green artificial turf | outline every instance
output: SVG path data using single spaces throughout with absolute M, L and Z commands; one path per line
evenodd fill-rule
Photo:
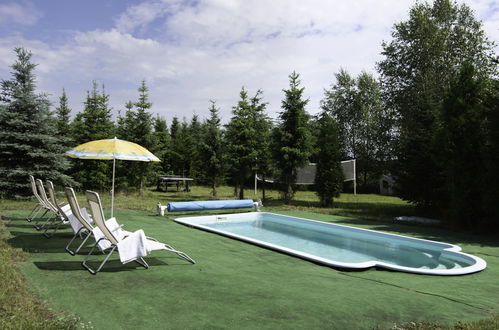
M 62 310 L 81 318 L 82 323 L 92 325 L 98 329 L 156 329 L 243 328 L 273 329 L 280 328 L 329 328 L 346 329 L 386 327 L 409 322 L 434 322 L 451 325 L 459 321 L 475 321 L 499 314 L 499 244 L 496 240 L 445 231 L 440 229 L 365 221 L 342 217 L 297 211 L 282 211 L 286 214 L 458 244 L 466 252 L 487 260 L 488 266 L 483 272 L 462 276 L 435 276 L 408 274 L 380 269 L 350 271 L 322 266 L 297 258 L 228 238 L 184 226 L 146 211 L 117 210 L 114 214 L 129 232 L 142 228 L 146 233 L 188 254 L 198 262 L 194 266 L 166 251 L 154 251 L 146 260 L 152 266 L 147 270 L 134 263 L 121 265 L 117 253 L 98 275 L 92 276 L 80 266 L 87 248 L 78 255 L 72 257 L 63 250 L 72 235 L 69 229 L 62 231 L 50 239 L 44 237 L 22 218 L 27 212 L 9 211 L 4 221 L 11 233 L 9 244 L 30 253 L 28 261 L 22 264 L 21 269 L 34 292 L 49 302 L 53 310 Z M 102 260 L 103 256 L 96 255 L 94 260 Z

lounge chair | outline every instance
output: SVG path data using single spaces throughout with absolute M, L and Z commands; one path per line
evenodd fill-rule
M 38 189 L 39 195 L 41 199 L 45 205 L 51 213 L 46 219 L 46 221 L 41 225 L 39 225 L 39 224 L 43 218 L 43 217 L 37 219 L 34 225 L 34 226 L 37 230 L 41 230 L 58 216 L 58 210 L 47 197 L 47 194 L 44 186 L 42 180 L 38 179 L 36 179 L 36 185 Z
M 92 236 L 93 224 L 92 226 L 93 221 L 84 208 L 80 208 L 74 190 L 70 187 L 65 187 L 66 195 L 71 209 L 72 215 L 77 222 L 75 225 L 70 217 L 69 217 L 71 224 L 73 230 L 75 234 L 66 247 L 65 250 L 72 255 L 74 255 L 79 252 L 90 236 Z M 83 234 L 84 236 L 83 240 L 76 250 L 71 250 L 70 247 L 74 240 L 78 237 L 82 237 Z
M 46 205 L 46 204 L 43 200 L 38 193 L 36 185 L 35 178 L 31 175 L 29 175 L 30 182 L 33 194 L 34 195 L 38 202 L 37 203 L 26 219 L 27 221 L 31 222 L 38 214 L 42 209 L 45 209 L 45 212 L 41 215 L 42 219 L 46 214 L 46 213 L 50 211 L 50 207 Z
M 56 223 L 51 234 L 48 233 L 49 228 L 48 225 L 44 232 L 44 235 L 49 238 L 55 233 L 60 226 L 66 224 L 70 223 L 69 216 L 73 216 L 72 215 L 71 209 L 69 204 L 59 203 L 57 200 L 53 183 L 51 181 L 47 181 L 47 189 L 49 193 L 49 201 L 51 205 L 55 208 L 55 217 L 52 218 L 52 221 Z
M 142 257 L 155 250 L 166 250 L 175 253 L 180 257 L 194 264 L 196 262 L 186 254 L 173 248 L 168 245 L 146 237 L 143 230 L 138 230 L 132 233 L 128 233 L 122 230 L 114 218 L 104 221 L 105 217 L 102 209 L 102 205 L 98 193 L 91 191 L 86 191 L 86 197 L 95 223 L 97 227 L 92 230 L 93 234 L 96 238 L 96 242 L 82 264 L 91 274 L 97 274 L 102 268 L 114 251 L 118 251 L 122 264 L 134 261 L 147 269 L 149 266 Z M 97 269 L 90 267 L 86 262 L 97 246 L 101 251 L 110 250 Z

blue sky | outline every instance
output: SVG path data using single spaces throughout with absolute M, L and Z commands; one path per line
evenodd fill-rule
M 146 79 L 154 112 L 170 121 L 173 116 L 190 118 L 195 113 L 204 119 L 209 113 L 209 100 L 216 100 L 224 121 L 229 120 L 231 108 L 237 103 L 242 85 L 253 95 L 258 88 L 263 90 L 269 114 L 274 117 L 279 112 L 284 89 L 288 87 L 288 75 L 294 70 L 300 73 L 306 96 L 310 99 L 307 111 L 317 114 L 324 89 L 334 83 L 334 75 L 342 67 L 355 76 L 363 70 L 375 73 L 375 63 L 380 60 L 381 42 L 390 39 L 390 33 L 394 23 L 407 19 L 413 0 L 356 0 L 272 0 L 147 0 L 0 0 L 0 79 L 9 79 L 10 65 L 15 61 L 13 47 L 21 46 L 30 49 L 37 66 L 38 90 L 47 94 L 56 106 L 63 87 L 66 91 L 74 114 L 82 110 L 85 97 L 94 80 L 105 85 L 115 116 L 128 100 L 136 100 L 141 80 Z M 490 0 L 471 0 L 466 2 L 475 12 L 490 39 L 499 44 L 499 4 Z

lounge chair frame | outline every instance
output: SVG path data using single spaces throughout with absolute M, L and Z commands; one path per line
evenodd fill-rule
M 35 219 L 39 212 L 43 209 L 45 209 L 45 212 L 41 215 L 42 219 L 50 209 L 45 203 L 38 193 L 35 179 L 33 175 L 29 175 L 29 178 L 33 194 L 37 200 L 38 201 L 26 219 L 29 223 L 30 222 L 34 219 Z
M 66 187 L 65 190 L 68 201 L 71 208 L 72 213 L 79 222 L 81 223 L 82 227 L 75 233 L 73 237 L 66 246 L 65 249 L 68 253 L 74 256 L 85 244 L 89 238 L 89 237 L 93 236 L 92 227 L 87 221 L 81 212 L 81 209 L 77 200 L 76 195 L 72 187 Z M 77 237 L 82 238 L 82 241 L 78 247 L 73 251 L 70 247 L 71 245 Z
M 108 260 L 113 252 L 117 250 L 118 240 L 111 230 L 106 226 L 104 214 L 102 208 L 102 204 L 98 193 L 91 191 L 87 191 L 86 194 L 87 199 L 95 224 L 103 233 L 104 237 L 96 241 L 96 242 L 82 263 L 82 266 L 95 276 L 99 272 Z M 99 244 L 101 240 L 107 240 L 111 245 L 105 259 L 100 264 L 97 269 L 90 267 L 87 262 L 95 249 Z M 166 250 L 174 253 L 195 265 L 195 261 L 186 254 L 180 251 L 173 249 L 170 245 L 164 244 Z M 134 261 L 145 268 L 150 268 L 147 263 L 141 256 L 129 262 Z M 148 239 L 157 240 L 147 237 Z

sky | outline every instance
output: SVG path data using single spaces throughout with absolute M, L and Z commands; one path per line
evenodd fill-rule
M 64 87 L 73 115 L 83 110 L 83 102 L 94 81 L 105 86 L 115 119 L 119 111 L 124 112 L 126 101 L 138 99 L 138 89 L 142 80 L 146 80 L 152 105 L 151 112 L 164 118 L 170 123 L 173 117 L 190 119 L 196 113 L 203 121 L 209 114 L 210 100 L 216 101 L 223 123 L 230 120 L 232 107 L 237 104 L 242 86 L 252 96 L 261 88 L 267 107 L 267 113 L 274 118 L 278 116 L 285 89 L 289 87 L 289 75 L 294 71 L 300 74 L 305 97 L 310 99 L 306 110 L 312 114 L 318 113 L 325 89 L 335 82 L 334 74 L 342 68 L 354 76 L 363 71 L 376 75 L 376 62 L 381 60 L 382 41 L 390 41 L 394 23 L 407 20 L 409 9 L 416 2 L 409 0 L 137 0 L 0 0 L 0 79 L 11 79 L 11 66 L 15 60 L 14 47 L 25 47 L 33 53 L 32 61 L 38 65 L 36 69 L 38 93 L 47 93 L 55 108 Z M 466 0 L 465 3 L 473 9 L 490 40 L 499 45 L 499 0 Z

